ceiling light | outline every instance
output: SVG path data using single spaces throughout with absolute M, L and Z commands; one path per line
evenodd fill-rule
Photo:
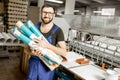
M 102 13 L 102 11 L 93 11 L 93 13 Z
M 57 0 L 44 0 L 47 1 L 56 3 L 63 4 L 63 1 Z

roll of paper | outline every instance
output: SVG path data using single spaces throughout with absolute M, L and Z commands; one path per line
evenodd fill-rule
M 27 21 L 25 25 L 33 32 L 36 36 L 41 38 L 43 36 L 40 32 L 35 26 L 30 19 L 29 21 Z
M 30 38 L 33 39 L 38 37 L 32 32 L 20 21 L 19 20 L 16 24 L 17 27 L 22 30 L 25 34 L 26 35 Z
M 35 49 L 42 51 L 44 57 L 49 58 L 49 60 L 52 60 L 50 61 L 56 64 L 60 64 L 62 60 L 63 59 L 52 51 L 51 50 L 40 47 L 39 47 Z M 25 43 L 29 45 L 30 47 L 35 48 L 34 46 L 38 43 L 36 43 L 27 37 L 23 34 L 16 28 L 15 29 L 14 27 L 13 32 L 14 35 Z
M 31 46 L 31 43 L 35 44 L 31 39 L 27 37 L 23 34 L 16 28 L 14 28 L 12 32 L 13 32 L 13 33 L 18 39 L 22 40 L 22 41 L 30 46 Z
M 33 23 L 29 20 L 30 21 L 26 22 L 26 26 L 20 21 L 19 20 L 16 24 L 16 26 L 24 32 L 28 37 L 32 39 L 40 37 L 39 38 L 43 37 L 47 42 L 48 42 L 42 34 L 42 33 L 39 32 L 35 27 Z M 50 55 L 48 56 L 52 59 L 50 60 L 55 59 L 53 60 L 59 64 L 59 62 L 63 61 L 62 60 L 62 57 L 54 53 L 53 51 L 46 49 L 43 51 L 43 48 L 42 50 L 45 56 L 46 54 L 47 56 Z M 47 55 L 45 51 L 49 51 L 47 53 Z M 52 53 L 52 57 L 51 54 L 48 53 Z M 28 27 L 28 28 L 27 29 L 27 27 Z M 54 57 L 53 58 L 53 56 L 54 56 Z
M 42 34 L 35 26 L 30 19 L 29 21 L 27 21 L 25 25 L 36 35 L 39 39 L 44 38 L 45 41 L 48 42 Z
M 27 25 L 32 26 L 31 28 L 26 28 L 29 26 L 25 26 L 21 21 L 18 21 L 16 24 L 16 26 L 19 28 L 14 28 L 13 30 L 13 34 L 19 39 L 23 41 L 24 43 L 28 44 L 31 48 L 35 49 L 40 50 L 43 55 L 43 57 L 41 57 L 39 56 L 42 61 L 51 69 L 49 70 L 54 70 L 55 68 L 59 66 L 62 61 L 62 57 L 61 56 L 54 53 L 53 51 L 46 48 L 44 48 L 40 47 L 40 46 L 36 48 L 35 46 L 38 44 L 32 40 L 35 38 L 37 38 L 43 36 L 45 38 L 40 32 L 35 33 L 36 31 L 37 30 L 32 22 L 28 21 Z

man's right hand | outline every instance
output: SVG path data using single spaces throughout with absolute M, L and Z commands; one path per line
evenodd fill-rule
M 32 55 L 38 56 L 42 56 L 41 51 L 39 50 L 32 49 L 31 51 Z

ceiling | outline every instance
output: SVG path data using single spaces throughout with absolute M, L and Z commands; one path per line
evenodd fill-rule
M 116 5 L 120 5 L 120 0 L 76 0 L 76 2 L 84 4 L 90 6 L 107 6 Z M 79 4 L 77 6 L 76 4 L 76 8 L 78 6 L 79 8 Z
M 75 7 L 76 8 L 78 8 L 88 6 L 94 6 L 92 7 L 97 6 L 105 6 L 116 5 L 120 5 L 120 0 L 76 0 Z M 44 2 L 47 3 L 51 4 L 57 7 L 65 6 L 65 4 L 66 0 L 61 0 L 65 3 L 61 4 L 59 4 L 46 1 Z M 32 5 L 37 6 L 37 4 L 38 0 L 29 0 L 31 4 Z

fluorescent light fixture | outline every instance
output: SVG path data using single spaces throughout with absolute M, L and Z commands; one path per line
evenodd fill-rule
M 100 15 L 114 15 L 115 13 L 115 8 L 103 8 L 102 10 L 102 14 Z
M 80 10 L 74 10 L 74 12 L 80 12 Z
M 47 1 L 57 3 L 62 4 L 63 2 L 64 1 L 56 0 L 44 0 Z
M 102 11 L 93 11 L 93 13 L 102 13 Z

